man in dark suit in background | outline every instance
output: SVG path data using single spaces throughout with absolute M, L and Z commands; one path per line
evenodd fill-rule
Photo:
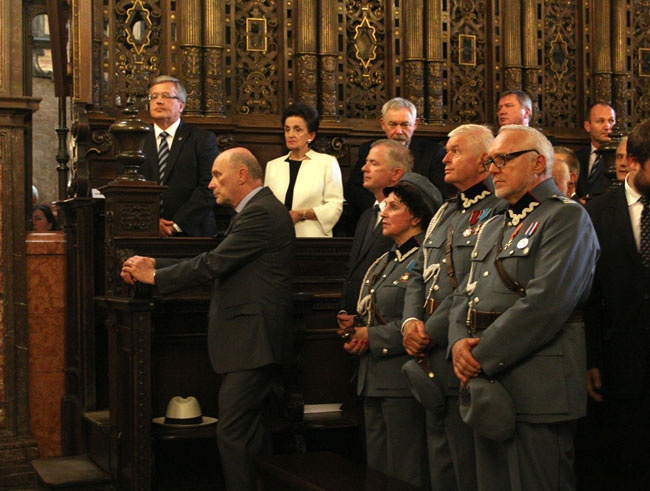
M 384 236 L 382 232 L 381 219 L 378 214 L 385 207 L 383 190 L 387 187 L 394 186 L 406 172 L 411 172 L 413 165 L 413 157 L 407 148 L 394 140 L 383 139 L 374 142 L 363 167 L 363 186 L 375 199 L 374 205 L 364 211 L 358 223 L 351 248 L 349 268 L 345 280 L 342 297 L 342 309 L 338 315 L 339 324 L 343 327 L 350 325 L 357 312 L 357 303 L 362 280 L 369 267 L 377 258 L 390 249 L 393 244 L 393 240 Z
M 212 366 L 222 377 L 219 393 L 219 421 L 217 427 L 217 440 L 227 489 L 233 491 L 255 490 L 255 474 L 252 458 L 270 450 L 270 436 L 262 420 L 265 405 L 282 363 L 289 361 L 292 351 L 292 305 L 291 276 L 295 245 L 295 234 L 292 221 L 286 208 L 268 188 L 262 187 L 262 169 L 253 155 L 244 148 L 232 148 L 220 154 L 214 162 L 210 186 L 218 204 L 232 207 L 236 212 L 224 239 L 215 249 L 181 262 L 137 256 L 127 259 L 121 275 L 128 284 L 137 281 L 155 285 L 162 294 L 213 282 L 208 329 L 208 346 Z
M 413 153 L 413 171 L 427 177 L 440 191 L 446 197 L 453 195 L 456 191 L 453 187 L 446 184 L 444 180 L 444 166 L 442 162 L 445 152 L 443 147 L 431 139 L 418 137 L 413 135 L 419 124 L 416 107 L 408 100 L 397 97 L 390 100 L 383 105 L 380 123 L 387 139 L 395 140 L 405 146 Z M 362 212 L 373 205 L 374 196 L 363 187 L 364 174 L 363 169 L 373 141 L 364 142 L 359 148 L 357 163 L 352 170 L 344 189 L 345 198 L 351 207 L 351 219 L 353 228 Z
M 180 82 L 174 77 L 163 75 L 153 81 L 149 90 L 149 110 L 154 122 L 154 132 L 146 136 L 144 148 L 146 159 L 142 167 L 145 178 L 169 187 L 161 194 L 161 205 L 160 234 L 165 237 L 181 234 L 191 236 L 213 236 L 216 232 L 216 222 L 214 214 L 214 199 L 208 187 L 212 163 L 219 152 L 214 134 L 183 122 L 181 118 L 186 99 L 186 91 Z
M 590 137 L 590 146 L 577 151 L 576 154 L 580 162 L 580 171 L 576 186 L 576 193 L 584 200 L 588 200 L 597 195 L 604 193 L 609 187 L 611 183 L 610 179 L 605 175 L 606 165 L 603 158 L 596 152 L 602 145 L 611 141 L 611 132 L 616 122 L 616 115 L 614 109 L 605 102 L 598 102 L 590 108 L 583 127 Z
M 650 394 L 650 217 L 648 205 L 650 198 L 650 119 L 634 127 L 627 141 L 629 173 L 623 185 L 590 201 L 586 206 L 595 227 L 602 251 L 597 266 L 592 292 L 584 313 L 586 328 L 588 355 L 588 390 L 592 399 L 605 410 L 608 426 L 613 426 L 609 441 L 602 442 L 603 462 L 588 464 L 588 474 L 604 463 L 609 467 L 609 481 L 598 481 L 602 489 L 646 489 L 650 480 Z

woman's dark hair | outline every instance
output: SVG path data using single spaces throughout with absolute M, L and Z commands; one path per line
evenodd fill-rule
M 298 102 L 288 107 L 284 112 L 282 116 L 282 126 L 284 126 L 287 118 L 294 116 L 300 117 L 305 120 L 309 132 L 317 132 L 319 127 L 319 114 L 316 109 L 304 103 Z
M 392 192 L 399 198 L 401 202 L 405 204 L 411 212 L 415 218 L 421 218 L 421 223 L 420 224 L 424 230 L 426 230 L 432 217 L 432 215 L 421 196 L 421 192 L 414 186 L 405 182 L 399 182 L 394 186 L 384 189 L 384 193 L 387 197 Z
M 49 205 L 41 204 L 37 204 L 33 206 L 33 212 L 38 210 L 42 211 L 47 221 L 52 225 L 51 230 L 58 230 L 59 228 L 58 223 Z

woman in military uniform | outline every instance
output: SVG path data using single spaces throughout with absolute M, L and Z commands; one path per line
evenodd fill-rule
M 409 358 L 404 349 L 400 330 L 406 286 L 425 231 L 431 218 L 436 211 L 436 188 L 424 176 L 408 172 L 397 185 L 384 190 L 387 206 L 381 213 L 383 234 L 393 239 L 394 244 L 391 250 L 376 260 L 366 273 L 359 296 L 358 309 L 358 326 L 350 330 L 344 348 L 348 353 L 360 357 L 357 378 L 357 393 L 363 398 L 368 466 L 423 488 L 428 481 L 426 454 L 424 408 L 412 397 L 400 368 Z

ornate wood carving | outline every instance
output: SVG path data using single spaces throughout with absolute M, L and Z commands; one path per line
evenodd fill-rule
M 578 90 L 576 69 L 577 35 L 575 20 L 577 13 L 577 8 L 574 3 L 562 2 L 545 5 L 544 25 L 545 39 L 545 80 L 540 107 L 544 126 L 576 128 L 582 125 L 583 117 L 579 113 L 578 104 L 579 98 L 575 96 Z
M 242 114 L 265 113 L 278 113 L 284 106 L 284 99 L 280 105 L 278 97 L 283 93 L 279 91 L 280 33 L 282 32 L 278 25 L 279 13 L 277 9 L 277 4 L 274 0 L 256 1 L 237 1 L 235 13 L 235 46 L 236 72 L 234 76 L 233 96 L 236 102 L 235 111 Z M 266 19 L 266 51 L 249 51 L 247 44 L 247 18 Z
M 385 60 L 386 46 L 386 22 L 384 6 L 384 2 L 372 1 L 348 2 L 346 6 L 346 31 L 347 35 L 346 44 L 347 73 L 346 100 L 346 113 L 349 118 L 374 118 L 379 114 L 381 107 L 385 101 L 386 67 Z
M 486 55 L 487 39 L 486 26 L 493 24 L 487 20 L 485 2 L 481 0 L 471 0 L 462 2 L 449 3 L 449 28 L 450 36 L 448 60 L 459 60 L 459 34 L 475 36 L 477 49 L 475 66 L 461 65 L 456 62 L 449 62 L 448 92 L 449 119 L 453 125 L 467 123 L 483 123 L 487 121 L 485 108 L 492 105 L 486 89 L 487 80 Z

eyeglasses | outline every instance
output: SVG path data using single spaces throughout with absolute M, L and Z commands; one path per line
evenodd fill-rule
M 155 100 L 160 98 L 164 100 L 175 99 L 179 100 L 181 99 L 177 96 L 169 93 L 153 93 L 148 96 L 148 100 L 150 101 Z
M 536 152 L 539 156 L 540 152 L 535 149 L 527 149 L 513 152 L 505 154 L 500 154 L 488 159 L 482 163 L 484 170 L 488 171 L 490 166 L 493 164 L 499 169 L 504 167 L 507 163 L 509 161 L 526 153 L 531 152 Z
M 387 123 L 387 126 L 391 129 L 395 129 L 399 127 L 400 127 L 405 130 L 409 129 L 413 126 L 411 122 L 402 122 L 400 123 L 391 121 Z

